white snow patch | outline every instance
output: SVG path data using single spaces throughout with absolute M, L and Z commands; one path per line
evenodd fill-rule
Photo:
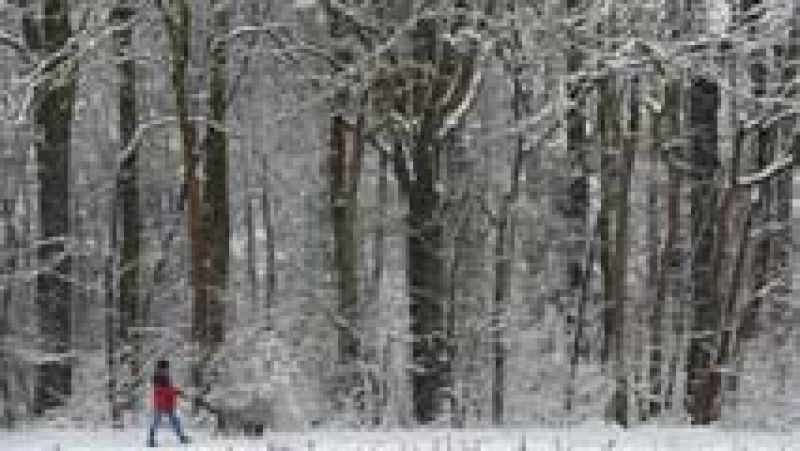
M 209 433 L 192 431 L 193 445 L 178 445 L 170 430 L 164 426 L 159 432 L 159 449 L 202 450 L 308 450 L 323 451 L 376 450 L 397 451 L 414 449 L 419 451 L 454 450 L 506 451 L 523 449 L 530 450 L 628 450 L 632 451 L 659 450 L 800 450 L 800 434 L 793 432 L 778 432 L 731 430 L 701 427 L 665 428 L 650 426 L 622 430 L 618 428 L 598 426 L 581 426 L 561 429 L 531 428 L 527 429 L 517 428 L 459 430 L 437 429 L 377 431 L 332 431 L 322 430 L 288 433 L 269 433 L 255 439 L 216 437 Z M 0 431 L 0 449 L 7 451 L 98 450 L 102 449 L 131 450 L 144 448 L 146 433 L 144 428 L 119 431 L 104 429 L 87 430 L 69 429 L 25 428 L 11 431 Z
M 293 5 L 297 8 L 306 8 L 314 6 L 316 4 L 316 0 L 295 0 Z

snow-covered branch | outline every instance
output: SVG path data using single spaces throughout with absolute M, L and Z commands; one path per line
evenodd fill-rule
M 481 66 L 482 58 L 477 58 L 474 69 L 465 93 L 459 105 L 446 115 L 443 124 L 435 134 L 440 139 L 444 137 L 457 126 L 462 121 L 466 114 L 472 106 L 477 97 L 482 82 L 483 70 Z
M 22 38 L 12 35 L 4 30 L 0 30 L 0 45 L 4 45 L 11 48 L 16 51 L 17 55 L 21 57 L 26 63 L 30 61 L 30 50 L 24 42 Z
M 777 159 L 758 172 L 744 176 L 737 177 L 736 182 L 737 186 L 750 186 L 767 181 L 776 175 L 792 168 L 795 162 L 795 158 L 791 155 Z
M 16 123 L 23 123 L 31 106 L 37 89 L 47 81 L 53 78 L 54 69 L 64 65 L 73 64 L 80 58 L 85 56 L 92 50 L 96 48 L 106 39 L 112 37 L 118 32 L 132 27 L 141 19 L 135 17 L 121 23 L 107 26 L 94 35 L 86 31 L 71 37 L 56 51 L 48 55 L 37 64 L 32 71 L 23 78 L 21 83 L 23 91 L 22 99 L 16 112 Z

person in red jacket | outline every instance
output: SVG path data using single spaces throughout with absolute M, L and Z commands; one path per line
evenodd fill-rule
M 149 430 L 148 447 L 156 447 L 155 435 L 163 417 L 166 416 L 179 439 L 181 443 L 189 443 L 189 438 L 182 432 L 180 421 L 176 413 L 177 398 L 181 393 L 172 383 L 169 374 L 169 362 L 166 360 L 158 360 L 154 374 L 152 395 L 153 413 L 152 421 Z

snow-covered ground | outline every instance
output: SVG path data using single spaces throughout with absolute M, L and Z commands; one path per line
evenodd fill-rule
M 194 431 L 192 445 L 180 445 L 166 428 L 160 432 L 159 449 L 204 450 L 252 450 L 281 451 L 307 450 L 324 451 L 527 451 L 652 450 L 715 450 L 751 451 L 756 450 L 800 450 L 800 432 L 729 431 L 709 428 L 667 428 L 645 427 L 628 430 L 588 426 L 566 429 L 524 429 L 373 431 L 368 432 L 314 431 L 303 433 L 270 433 L 256 439 L 215 437 L 210 434 Z M 76 429 L 29 428 L 11 431 L 0 429 L 0 450 L 9 451 L 99 450 L 103 449 L 130 450 L 144 448 L 146 431 L 140 428 L 118 431 L 103 429 L 90 430 Z

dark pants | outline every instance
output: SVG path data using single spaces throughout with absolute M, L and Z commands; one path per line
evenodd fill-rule
M 184 440 L 185 436 L 181 428 L 180 421 L 174 410 L 164 411 L 154 410 L 152 419 L 149 430 L 148 444 L 154 444 L 156 431 L 160 425 L 162 417 L 166 416 L 168 419 L 172 428 L 179 439 Z

